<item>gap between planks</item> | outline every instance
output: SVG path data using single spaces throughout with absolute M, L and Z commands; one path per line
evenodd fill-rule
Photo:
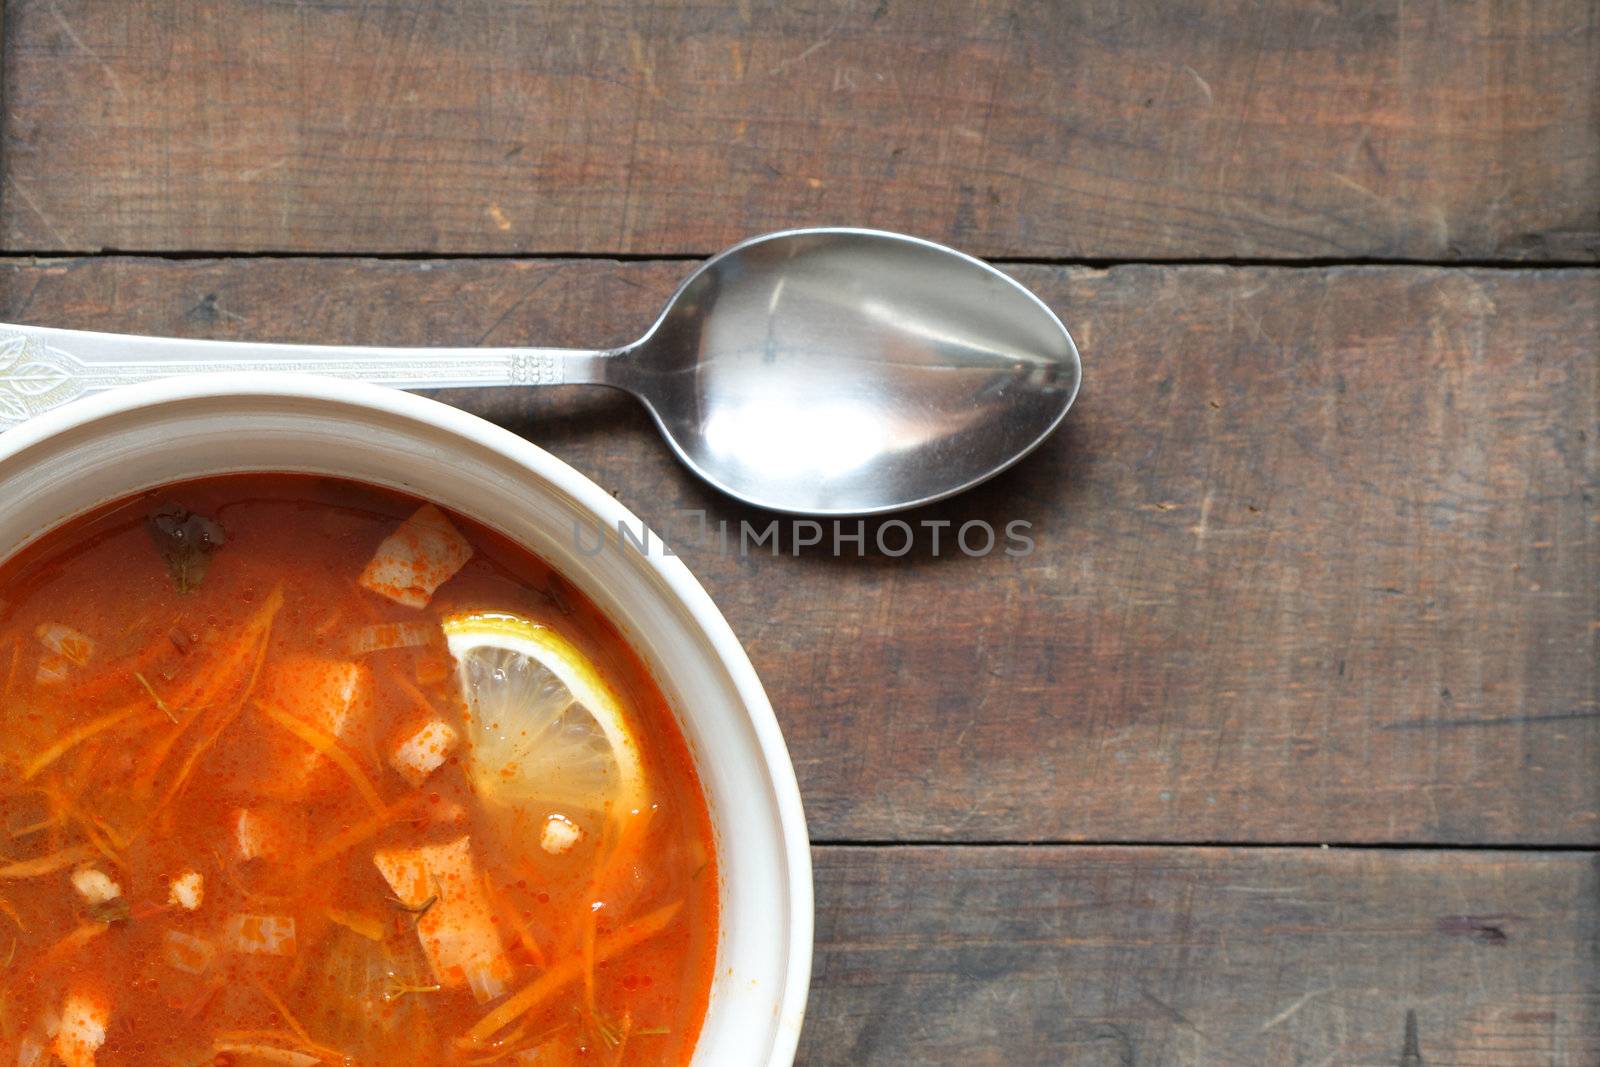
M 813 848 L 864 849 L 1080 849 L 1183 850 L 1201 849 L 1275 851 L 1424 852 L 1508 853 L 1564 853 L 1600 855 L 1600 846 L 1554 842 L 1536 843 L 1342 842 L 1219 840 L 1028 840 L 1024 839 L 910 840 L 844 838 L 840 839 L 813 839 L 810 843 Z
M 0 258 L 52 260 L 106 258 L 131 258 L 168 261 L 219 260 L 358 260 L 404 262 L 527 260 L 637 262 L 700 262 L 722 250 L 688 253 L 637 253 L 565 251 L 455 252 L 444 250 L 402 252 L 380 251 L 229 250 L 54 249 L 0 249 Z M 1344 257 L 1262 258 L 1257 257 L 1097 258 L 1006 256 L 980 257 L 997 266 L 1043 266 L 1106 269 L 1131 266 L 1320 269 L 1347 267 L 1382 267 L 1507 271 L 1549 271 L 1600 268 L 1600 259 L 1459 259 L 1441 260 L 1373 257 Z

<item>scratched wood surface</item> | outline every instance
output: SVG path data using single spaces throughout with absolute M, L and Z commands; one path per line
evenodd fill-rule
M 1600 844 L 1600 626 L 1600 434 L 1600 271 L 1126 267 L 1107 271 L 1031 266 L 1015 272 L 1074 324 L 1086 354 L 1086 391 L 1063 432 L 1003 479 L 909 520 L 1031 524 L 1032 554 L 968 557 L 949 547 L 935 560 L 926 527 L 909 557 L 835 558 L 817 550 L 739 553 L 738 523 L 771 521 L 705 490 L 677 465 L 633 402 L 613 393 L 455 394 L 450 399 L 513 428 L 596 478 L 672 541 L 729 617 L 768 685 L 797 765 L 814 834 L 823 841 L 1058 840 Z M 602 345 L 637 335 L 687 264 L 590 262 L 90 259 L 0 265 L 0 320 L 183 335 L 313 341 Z M 725 553 L 713 533 L 725 519 L 734 530 Z M 714 536 L 698 538 L 700 509 Z
M 1120 0 L 1091 4 L 928 0 L 596 4 L 577 0 L 361 0 L 8 0 L 1 244 L 13 250 L 236 250 L 705 253 L 761 230 L 826 222 L 904 229 L 990 255 L 1124 259 L 1218 257 L 1593 260 L 1600 251 L 1600 23 L 1589 0 L 1267 0 Z
M 666 534 L 723 608 L 769 686 L 802 782 L 817 856 L 818 955 L 801 1065 L 1202 1065 L 1600 1067 L 1600 270 L 1600 120 L 1600 16 L 1588 0 L 1112 0 L 1096 3 L 828 0 L 602 4 L 557 0 L 4 0 L 0 211 L 0 320 L 201 337 L 348 342 L 608 345 L 635 337 L 689 265 L 681 260 L 766 229 L 836 223 L 903 229 L 1002 259 L 1070 322 L 1085 354 L 1086 389 L 1065 429 L 1005 478 L 906 519 L 919 529 L 911 555 L 835 559 L 817 548 L 739 554 L 739 524 L 771 521 L 701 488 L 675 463 L 632 401 L 601 392 L 447 395 L 568 459 Z M 1028 523 L 1029 555 L 952 553 L 951 530 L 970 521 Z M 925 523 L 950 521 L 937 559 Z M 319 258 L 196 256 L 305 251 Z M 730 550 L 699 533 L 729 523 Z
M 811 1025 L 803 1038 L 802 1063 L 845 1065 L 965 1064 L 971 1067 L 1185 1067 L 1189 1065 L 1360 1065 L 1364 1067 L 1589 1067 L 1600 1062 L 1600 982 L 1595 955 L 1600 874 L 1593 855 L 1379 851 L 933 847 L 817 850 L 820 915 Z M 1406 1012 L 1416 1013 L 1415 1059 L 1405 1055 Z

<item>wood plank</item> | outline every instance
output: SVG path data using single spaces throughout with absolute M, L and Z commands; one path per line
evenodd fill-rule
M 1267 850 L 939 847 L 817 850 L 819 917 L 815 979 L 799 1063 L 813 1067 L 959 1063 L 979 1067 L 1131 1067 L 1135 1065 L 1260 1064 L 1494 1067 L 1588 1067 L 1600 1061 L 1600 962 L 1592 949 L 1599 934 L 1600 869 L 1593 854 L 1489 854 Z M 1405 1056 L 1406 1013 L 1415 1012 L 1418 1059 Z
M 1600 843 L 1600 656 L 1600 514 L 1596 505 L 1600 462 L 1600 271 L 1556 270 L 1120 268 L 1108 271 L 1029 267 L 1016 272 L 1072 322 L 1085 352 L 1085 394 L 1061 433 L 1006 477 L 909 519 L 1032 523 L 1033 553 L 969 558 L 945 545 L 935 560 L 925 526 L 911 555 L 832 558 L 827 549 L 739 558 L 738 523 L 770 521 L 705 489 L 679 468 L 631 400 L 605 392 L 459 394 L 451 398 L 532 438 L 598 480 L 676 543 L 745 641 L 772 694 L 797 763 L 814 833 L 821 839 Z M 685 263 L 108 260 L 11 261 L 0 268 L 0 319 L 154 333 L 352 342 L 612 345 L 643 330 Z M 732 552 L 693 542 L 695 509 L 732 524 Z
M 1121 0 L 1088 5 L 729 0 L 685 6 L 660 0 L 624 5 L 558 0 L 362 0 L 11 0 L 7 31 L 4 248 L 26 249 L 705 253 L 765 229 L 843 222 L 916 232 L 981 254 L 1068 258 L 1321 257 L 1594 259 L 1600 252 L 1600 25 L 1586 0 L 1380 0 L 1370 3 Z

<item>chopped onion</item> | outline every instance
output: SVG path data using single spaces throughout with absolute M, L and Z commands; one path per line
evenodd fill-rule
M 437 624 L 419 621 L 373 624 L 360 627 L 352 631 L 349 638 L 348 647 L 352 655 L 361 655 L 393 649 L 418 647 L 442 640 Z

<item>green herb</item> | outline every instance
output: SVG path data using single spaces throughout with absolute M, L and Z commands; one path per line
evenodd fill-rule
M 414 984 L 407 982 L 391 972 L 385 976 L 382 998 L 385 1002 L 391 1002 L 403 996 L 439 992 L 442 987 L 438 984 Z
M 130 916 L 130 908 L 127 902 L 120 896 L 103 902 L 92 905 L 88 910 L 87 914 L 91 919 L 108 925 L 126 921 Z
M 420 921 L 423 916 L 436 904 L 439 898 L 437 892 L 417 905 L 408 905 L 397 897 L 392 896 L 388 898 L 392 906 L 415 916 L 416 921 Z
M 226 543 L 226 536 L 221 526 L 215 520 L 194 513 L 175 503 L 168 503 L 161 506 L 148 517 L 147 526 L 153 541 L 161 553 L 177 590 L 184 595 L 198 588 L 205 576 L 212 554 Z

